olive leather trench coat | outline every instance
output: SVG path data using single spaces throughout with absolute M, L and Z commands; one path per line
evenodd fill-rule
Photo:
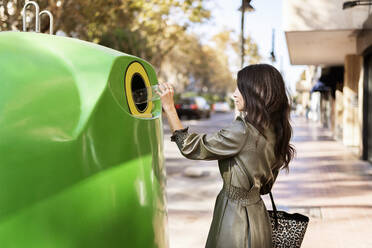
M 272 231 L 268 212 L 260 195 L 269 193 L 278 174 L 278 169 L 272 167 L 275 161 L 274 151 L 275 135 L 271 128 L 266 130 L 263 137 L 254 126 L 244 120 L 242 116 L 237 116 L 235 120 L 227 127 L 215 133 L 205 134 L 189 133 L 187 128 L 175 131 L 170 139 L 176 142 L 182 154 L 187 158 L 197 160 L 218 160 L 219 169 L 223 180 L 223 187 L 217 197 L 214 210 L 213 217 L 205 247 L 210 248 L 272 248 Z

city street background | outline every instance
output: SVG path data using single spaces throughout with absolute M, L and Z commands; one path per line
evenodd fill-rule
M 135 244 L 144 240 L 166 248 L 166 242 L 160 243 L 169 237 L 171 248 L 204 247 L 212 217 L 216 197 L 222 185 L 216 161 L 192 161 L 182 157 L 175 143 L 170 142 L 171 135 L 167 121 L 163 115 L 164 131 L 164 151 L 167 176 L 167 210 L 161 208 L 162 218 L 168 213 L 169 233 L 164 233 L 162 224 L 158 225 L 150 217 L 140 221 L 135 213 L 143 217 L 144 205 L 143 183 L 150 174 L 162 170 L 161 138 L 144 153 L 127 152 L 128 147 L 142 149 L 137 141 L 133 143 L 129 138 L 139 138 L 148 146 L 147 135 L 154 131 L 153 137 L 160 137 L 159 129 L 138 132 L 127 120 L 122 126 L 116 121 L 124 116 L 135 123 L 156 122 L 162 108 L 158 98 L 150 92 L 162 81 L 173 85 L 175 106 L 179 115 L 201 119 L 183 120 L 183 124 L 190 127 L 190 132 L 205 133 L 215 132 L 228 125 L 234 118 L 234 112 L 215 112 L 233 108 L 232 93 L 236 88 L 238 71 L 248 65 L 264 63 L 272 65 L 282 74 L 291 104 L 294 135 L 292 141 L 298 154 L 290 164 L 290 174 L 281 171 L 273 188 L 273 194 L 279 210 L 301 213 L 311 217 L 302 247 L 343 248 L 372 248 L 372 1 L 318 0 L 170 0 L 117 0 L 73 0 L 38 0 L 34 1 L 0 0 L 0 29 L 2 37 L 0 48 L 0 104 L 1 158 L 6 161 L 6 170 L 2 172 L 4 189 L 0 198 L 8 207 L 6 211 L 12 212 L 25 207 L 25 202 L 36 202 L 50 194 L 52 179 L 48 174 L 44 175 L 43 165 L 56 176 L 64 168 L 67 176 L 55 181 L 58 190 L 76 181 L 135 158 L 144 159 L 144 154 L 154 154 L 161 162 L 148 174 L 138 171 L 139 180 L 120 189 L 139 198 L 117 198 L 133 204 L 130 209 L 116 212 L 129 219 L 107 222 L 108 240 L 128 240 L 115 226 L 135 232 L 139 237 L 132 237 Z M 26 222 L 35 225 L 35 230 L 47 237 L 42 227 L 52 232 L 51 237 L 64 232 L 53 232 L 52 225 L 59 230 L 60 224 L 48 217 L 43 225 L 37 221 L 54 212 L 55 208 L 50 206 L 50 213 L 39 211 L 33 221 L 25 217 Z M 128 229 L 128 222 L 146 224 L 150 230 L 147 234 Z M 101 221 L 94 224 L 85 223 L 89 234 L 102 231 Z M 16 236 L 20 228 L 27 228 L 22 220 L 15 229 L 0 228 Z M 116 108 L 111 104 L 118 103 L 123 112 L 110 119 L 105 119 Z M 265 194 L 264 199 L 267 209 L 271 209 L 270 198 Z M 45 10 L 49 11 L 55 22 L 48 21 Z M 78 175 L 75 163 L 80 165 L 83 172 Z M 129 73 L 131 64 L 136 66 L 135 73 Z M 69 162 L 59 159 L 60 151 Z M 72 235 L 65 235 L 68 241 L 76 235 Z M 64 220 L 62 212 L 55 215 Z M 101 154 L 107 154 L 107 159 L 100 158 Z M 159 206 L 155 199 L 152 206 Z M 118 129 L 106 128 L 117 125 Z M 119 139 L 116 144 L 111 137 Z M 1 235 L 12 240 L 9 235 Z
M 293 142 L 297 150 L 297 156 L 291 164 L 289 174 L 281 171 L 273 188 L 273 194 L 276 205 L 279 210 L 302 213 L 310 217 L 310 222 L 303 243 L 302 248 L 350 248 L 372 248 L 372 170 L 367 162 L 359 160 L 339 142 L 333 140 L 330 132 L 319 125 L 302 117 L 293 116 L 294 135 Z M 219 173 L 217 161 L 200 161 L 188 160 L 181 155 L 175 143 L 170 142 L 170 129 L 164 118 L 164 150 L 166 159 L 168 210 L 170 248 L 204 248 L 213 212 L 216 197 L 222 186 L 222 180 Z M 233 112 L 212 114 L 211 119 L 195 120 L 183 120 L 183 126 L 190 126 L 189 132 L 206 133 L 214 132 L 227 125 L 233 120 L 234 116 Z M 263 198 L 267 209 L 271 209 L 270 198 L 266 194 Z

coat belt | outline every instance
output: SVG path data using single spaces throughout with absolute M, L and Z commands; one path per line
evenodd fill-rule
M 249 191 L 243 188 L 238 187 L 231 185 L 224 185 L 222 191 L 227 197 L 227 198 L 238 201 L 244 206 L 245 206 L 253 205 L 263 199 L 260 197 L 259 189 L 255 187 L 252 187 Z

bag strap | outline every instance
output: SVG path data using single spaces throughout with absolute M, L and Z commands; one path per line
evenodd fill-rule
M 269 193 L 271 201 L 274 214 L 275 226 L 276 229 L 278 225 L 277 209 L 275 205 L 271 191 Z
M 271 191 L 269 193 L 272 205 L 273 212 L 274 212 L 275 228 L 279 227 L 278 226 L 278 222 L 277 211 L 276 205 L 275 205 Z M 244 172 L 249 179 L 252 178 L 249 175 L 249 174 L 246 168 L 244 167 L 246 166 L 242 166 L 244 171 Z M 237 164 L 240 168 L 241 166 L 240 167 L 238 162 Z

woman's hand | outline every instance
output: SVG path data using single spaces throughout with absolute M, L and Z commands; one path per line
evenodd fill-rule
M 159 83 L 159 91 L 156 91 L 157 94 L 159 94 L 164 111 L 166 111 L 166 112 L 174 108 L 174 98 L 173 100 L 174 95 L 174 91 L 172 86 L 168 83 Z
M 174 92 L 173 88 L 170 84 L 166 83 L 159 83 L 159 91 L 156 91 L 157 94 L 159 94 L 162 104 L 164 110 L 170 126 L 172 133 L 176 130 L 183 129 L 182 123 L 181 122 L 177 114 L 176 109 L 174 105 L 174 98 L 173 100 Z

